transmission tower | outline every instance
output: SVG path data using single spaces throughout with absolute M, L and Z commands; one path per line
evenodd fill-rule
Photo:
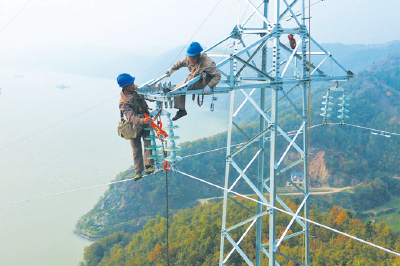
M 309 265 L 309 224 L 297 218 L 301 211 L 308 220 L 309 207 L 307 203 L 309 196 L 309 142 L 310 90 L 311 82 L 345 81 L 353 77 L 353 73 L 347 70 L 335 60 L 333 56 L 320 45 L 309 34 L 307 8 L 304 0 L 263 0 L 256 6 L 249 0 L 243 1 L 252 12 L 242 23 L 240 19 L 228 36 L 203 52 L 212 57 L 224 57 L 217 65 L 223 77 L 213 93 L 230 93 L 229 123 L 227 137 L 227 149 L 221 233 L 220 256 L 219 265 L 226 264 L 234 252 L 238 252 L 248 265 L 261 265 L 261 261 L 268 260 L 270 265 L 278 265 L 276 258 L 278 254 L 301 265 Z M 259 202 L 252 216 L 241 222 L 233 225 L 227 219 L 229 195 L 241 180 L 256 194 Z M 190 94 L 202 94 L 202 90 L 187 90 L 188 86 L 198 81 L 198 77 L 179 87 L 172 88 L 170 84 L 159 82 L 168 76 L 164 75 L 142 85 L 138 91 L 147 99 L 156 100 L 159 107 L 164 103 L 165 107 L 172 107 L 173 97 Z M 242 108 L 245 102 L 249 102 L 259 114 L 259 132 L 244 144 L 232 150 L 232 131 L 235 124 L 233 119 Z M 302 193 L 302 200 L 297 210 L 293 212 L 277 194 L 277 177 L 288 181 Z M 304 262 L 299 261 L 279 251 L 279 247 L 284 241 L 294 237 L 304 237 Z M 281 126 L 278 114 L 283 102 L 289 103 L 298 118 L 298 122 L 292 125 L 297 131 L 293 137 L 289 136 Z M 251 260 L 239 246 L 242 241 L 255 226 L 256 233 L 256 257 Z M 276 223 L 277 212 L 276 208 L 282 208 L 294 216 L 281 236 L 277 238 Z M 257 151 L 244 169 L 235 162 L 235 156 L 257 143 Z M 302 169 L 301 173 L 304 178 L 304 187 L 297 186 L 288 176 L 286 172 L 295 166 Z M 246 170 L 257 161 L 258 167 L 258 177 L 252 181 L 246 174 Z M 262 227 L 263 219 L 269 219 L 268 242 L 262 243 Z M 235 92 L 243 94 L 245 101 L 235 110 Z M 293 161 L 285 160 L 290 150 L 297 153 L 299 158 Z M 235 240 L 232 236 L 239 227 L 245 227 L 244 233 Z M 280 149 L 277 144 L 278 136 L 286 141 L 286 148 Z M 289 233 L 293 223 L 298 223 L 303 230 Z M 225 49 L 227 43 L 232 47 L 229 54 L 215 53 Z M 234 180 L 230 180 L 230 171 L 236 171 L 240 176 Z M 254 90 L 259 90 L 259 103 L 251 96 Z M 301 144 L 296 143 L 297 137 L 302 134 Z M 267 95 L 270 91 L 270 102 L 267 109 Z M 264 166 L 265 161 L 269 161 L 269 172 Z M 226 250 L 226 241 L 231 244 L 230 250 Z M 266 145 L 269 145 L 269 159 L 266 151 Z M 300 95 L 298 101 L 291 95 Z M 246 45 L 244 39 L 251 44 Z M 272 49 L 272 55 L 268 54 Z

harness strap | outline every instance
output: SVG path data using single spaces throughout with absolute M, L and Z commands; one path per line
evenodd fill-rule
M 137 103 L 136 97 L 134 96 L 132 97 L 134 102 L 134 108 L 137 110 L 134 110 L 137 115 L 139 115 L 139 107 Z

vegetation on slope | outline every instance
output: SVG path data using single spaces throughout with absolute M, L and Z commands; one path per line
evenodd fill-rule
M 170 225 L 169 247 L 170 265 L 182 265 L 201 266 L 218 265 L 220 244 L 220 231 L 222 212 L 222 203 L 209 203 L 181 211 L 173 215 Z M 81 265 L 92 266 L 96 265 L 103 266 L 166 265 L 166 219 L 158 216 L 149 221 L 142 230 L 135 234 L 119 232 L 105 238 L 93 244 L 85 249 L 84 260 Z M 400 265 L 400 258 L 378 249 L 315 225 L 311 225 L 310 230 L 311 265 Z M 362 239 L 395 251 L 400 252 L 400 235 L 391 230 L 384 222 L 377 225 L 370 223 L 363 225 L 359 220 L 354 218 L 352 213 L 335 206 L 330 212 L 320 212 L 314 206 L 310 214 L 310 219 Z M 304 252 L 303 237 L 298 236 L 284 241 L 278 250 L 300 261 Z M 248 211 L 240 206 L 230 202 L 228 220 L 233 224 L 244 220 L 251 215 Z M 255 227 L 252 228 L 240 246 L 253 262 L 255 258 Z M 277 211 L 277 227 L 278 237 L 282 234 L 292 217 Z M 247 265 L 236 251 L 226 265 Z M 262 238 L 263 243 L 268 242 L 268 220 L 264 217 Z M 248 226 L 243 226 L 230 233 L 237 242 Z M 238 198 L 238 202 L 254 210 L 257 205 L 252 201 Z M 277 259 L 280 265 L 296 265 L 291 261 L 278 255 Z M 295 223 L 289 233 L 294 233 L 302 230 L 299 224 Z M 293 211 L 299 206 L 287 199 L 286 203 Z M 232 246 L 226 240 L 225 245 L 226 254 L 231 250 Z M 267 265 L 268 261 L 263 254 L 263 265 Z

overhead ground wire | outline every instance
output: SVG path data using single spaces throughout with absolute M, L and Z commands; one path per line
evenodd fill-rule
M 314 128 L 326 125 L 331 125 L 348 126 L 355 127 L 357 128 L 369 130 L 369 131 L 380 132 L 387 134 L 398 136 L 400 136 L 400 134 L 398 133 L 386 131 L 378 129 L 377 129 L 366 127 L 361 126 L 352 124 L 344 123 L 345 124 L 337 123 L 328 123 L 326 124 L 320 124 L 312 126 L 309 128 Z
M 385 248 L 350 235 L 340 231 L 308 219 L 302 217 L 278 208 L 274 206 L 268 204 L 257 200 L 242 194 L 236 192 L 232 190 L 228 190 L 233 194 L 253 201 L 264 205 L 270 208 L 272 208 L 281 212 L 295 217 L 302 220 L 324 228 L 334 232 L 348 237 L 363 243 L 379 249 L 395 255 L 400 257 L 400 254 Z M 54 196 L 66 194 L 74 192 L 86 190 L 114 184 L 122 183 L 135 180 L 132 177 L 131 179 L 127 179 L 108 183 L 89 187 L 83 188 L 62 192 L 47 195 L 23 200 L 6 203 L 0 204 L 0 206 L 4 206 L 13 204 L 18 203 L 30 201 L 38 199 L 42 199 Z M 227 189 L 207 181 L 179 171 L 177 172 L 181 174 L 196 180 L 215 187 L 222 190 L 227 190 Z
M 178 171 L 178 173 L 179 173 L 186 176 L 198 181 L 202 182 L 215 187 L 222 190 L 230 192 L 236 195 L 247 199 L 263 205 L 281 212 L 297 218 L 302 220 L 313 224 L 324 228 L 339 234 L 346 236 L 355 240 L 371 246 L 387 252 L 393 254 L 400 257 L 400 253 L 395 252 L 386 248 L 382 247 L 372 243 L 340 231 L 329 227 L 311 220 L 286 211 L 279 208 L 253 198 L 247 196 L 236 192 L 231 190 L 226 189 L 222 187 L 212 183 L 185 173 Z
M 115 172 L 113 173 L 105 174 L 87 178 L 77 180 L 65 183 L 55 185 L 46 187 L 39 188 L 30 190 L 29 193 L 33 192 L 40 191 L 57 187 L 63 186 L 80 182 L 101 177 L 104 177 L 110 175 L 114 175 L 119 173 L 121 172 Z M 15 196 L 28 193 L 29 192 L 20 192 L 18 193 L 10 194 L 0 195 L 0 198 Z
M 55 196 L 67 194 L 80 191 L 92 189 L 100 187 L 105 186 L 132 181 L 135 179 L 133 178 L 129 178 L 131 179 L 127 179 L 111 182 L 107 183 L 93 186 L 82 188 L 66 191 L 42 196 L 34 197 L 26 199 L 16 201 L 5 203 L 0 204 L 0 206 L 12 205 L 13 204 L 31 201 L 41 199 L 47 198 Z
M 200 29 L 201 29 L 204 24 L 208 19 L 220 3 L 223 0 L 219 0 L 218 2 L 211 11 L 193 35 L 186 44 L 181 50 L 179 53 L 172 62 L 170 66 L 170 67 L 175 63 L 177 59 L 181 54 L 184 49 L 185 49 L 195 36 Z
M 116 96 L 104 102 L 98 104 L 81 112 L 56 123 L 48 127 L 29 135 L 7 145 L 0 147 L 0 151 L 1 150 L 8 147 L 27 139 L 40 133 L 60 124 L 75 117 L 88 111 L 96 107 L 105 103 L 118 97 L 119 96 Z M 178 55 L 174 60 L 171 65 L 173 64 L 180 55 L 184 49 L 190 42 L 201 28 L 211 15 L 220 3 L 223 0 L 219 0 L 218 2 L 208 15 L 194 34 L 183 48 Z M 32 0 L 30 0 L 10 19 L 11 20 L 6 23 L 0 31 L 0 32 L 4 30 L 18 15 Z M 241 19 L 242 20 L 244 16 L 247 11 L 248 5 Z M 313 5 L 314 5 L 325 0 L 321 0 L 317 2 L 312 4 Z M 228 47 L 231 45 L 229 44 L 226 46 Z
M 361 126 L 357 125 L 349 124 L 345 123 L 344 125 L 346 125 L 359 128 L 364 129 L 370 130 L 373 131 L 382 132 L 388 134 L 399 136 L 400 136 L 400 134 L 392 132 L 390 132 L 382 130 L 375 129 Z M 328 125 L 335 125 L 332 123 L 328 123 Z
M 379 249 L 397 256 L 400 256 L 400 254 L 385 248 L 361 239 L 324 225 L 283 210 L 276 207 L 241 194 L 229 189 L 231 193 L 264 205 L 286 214 L 293 216 L 297 218 L 308 222 L 339 234 L 346 236 L 355 240 Z M 0 204 L 0 206 L 4 206 L 30 201 L 47 198 L 60 195 L 97 188 L 104 186 L 108 186 L 114 184 L 122 183 L 135 180 L 132 178 L 129 179 L 121 180 L 98 185 L 66 191 L 47 195 L 25 199 L 6 203 Z M 209 185 L 213 186 L 222 190 L 227 190 L 222 187 L 207 181 L 179 171 L 177 172 L 181 174 Z M 392 132 L 384 131 L 366 127 L 356 125 L 348 124 L 343 124 L 346 125 L 351 126 L 363 129 L 377 131 L 400 136 L 400 134 Z M 224 147 L 215 149 L 208 151 L 190 155 L 183 157 L 183 158 L 202 154 L 219 150 L 226 148 Z M 330 123 L 327 125 L 344 125 L 337 123 Z M 324 125 L 322 124 L 318 125 L 315 125 L 309 128 L 314 128 Z M 236 146 L 244 143 L 240 143 L 233 146 Z M 168 206 L 167 209 L 168 212 Z
M 71 193 L 79 191 L 91 189 L 99 187 L 104 186 L 120 183 L 121 183 L 133 180 L 134 179 L 126 179 L 124 180 L 116 181 L 94 186 L 66 191 L 47 195 L 30 198 L 1 204 L 0 205 L 1 206 L 24 202 L 34 200 L 50 197 L 60 195 Z M 383 132 L 387 134 L 391 134 L 393 135 L 400 136 L 400 134 L 392 132 L 379 130 L 377 129 L 359 126 L 358 125 L 346 124 L 333 123 L 329 123 L 325 125 L 331 125 L 350 126 L 368 130 L 372 130 L 378 132 Z M 212 152 L 224 149 L 226 149 L 226 147 L 223 147 L 215 149 L 206 151 L 193 154 L 184 156 L 182 156 L 182 158 L 186 158 L 195 156 Z M 326 126 L 323 124 L 317 124 L 319 125 L 314 125 L 309 128 L 314 128 L 322 126 Z M 246 143 L 244 142 L 242 143 L 237 144 L 230 146 L 232 147 L 242 145 Z M 70 183 L 74 183 L 75 182 L 70 182 Z M 294 131 L 292 132 L 296 132 L 298 131 Z M 62 183 L 60 186 L 63 185 Z M 290 134 L 290 132 L 287 133 Z
M 132 179 L 127 179 L 123 181 L 112 182 L 101 185 L 86 188 L 82 188 L 58 193 L 42 196 L 11 202 L 4 204 L 0 204 L 0 206 L 5 205 L 28 201 L 33 200 L 50 197 L 74 192 L 88 189 L 95 188 L 102 186 L 110 185 L 131 180 Z M 383 132 L 386 134 L 390 134 L 396 136 L 400 136 L 400 133 L 391 132 L 373 128 L 365 127 L 357 125 L 349 124 L 330 123 L 323 125 L 325 124 L 314 125 L 310 127 L 310 129 L 315 128 L 322 126 L 328 125 L 349 126 L 368 130 L 376 132 Z M 223 147 L 215 149 L 187 155 L 181 158 L 187 158 L 195 156 L 221 150 L 226 149 L 226 147 Z M 98 176 L 79 180 L 58 185 L 48 187 L 39 189 L 37 190 L 42 190 L 70 184 L 75 183 L 86 180 L 103 176 L 107 176 L 105 175 Z M 230 146 L 233 147 L 245 144 L 244 142 Z M 6 196 L 14 196 L 23 193 L 12 194 Z M 291 131 L 286 134 L 296 133 L 298 131 Z M 107 175 L 109 175 L 113 173 L 111 173 Z
M 114 184 L 121 182 L 126 182 L 132 179 L 128 179 L 123 181 L 112 182 L 101 185 L 73 190 L 53 194 L 42 196 L 36 197 L 18 201 L 6 203 L 7 204 L 0 204 L 0 206 L 5 205 L 28 201 L 33 200 L 59 195 L 70 193 L 83 190 L 94 188 L 101 186 L 109 185 Z M 329 123 L 327 124 L 320 124 L 311 126 L 310 129 L 315 128 L 322 126 L 330 125 L 349 126 L 376 132 L 382 132 L 386 134 L 392 134 L 390 135 L 400 136 L 400 134 L 398 133 L 386 131 L 381 130 L 352 124 Z M 35 190 L 33 191 L 43 190 L 56 187 L 70 184 L 91 179 L 100 177 L 102 176 L 111 175 L 113 173 L 93 177 L 66 183 L 48 187 Z M 200 155 L 209 153 L 221 150 L 226 149 L 226 147 L 221 147 L 214 149 L 210 150 L 196 153 L 184 156 L 181 158 L 187 158 Z M 233 147 L 245 144 L 244 142 L 230 146 Z M 5 195 L 8 196 L 14 196 L 22 193 L 15 193 L 17 194 Z M 298 131 L 291 131 L 286 134 L 296 133 Z
M 65 119 L 49 126 L 45 128 L 13 142 L 4 146 L 0 147 L 0 151 L 1 150 L 8 147 L 23 141 L 38 134 L 58 125 L 73 118 L 86 112 L 105 103 L 118 97 L 120 96 L 117 96 L 98 104 L 83 111 Z M 172 65 L 180 55 L 184 49 L 190 42 L 208 19 L 220 3 L 223 0 L 220 0 L 215 6 L 202 23 L 195 33 L 190 39 L 186 45 L 185 45 L 177 56 L 173 61 L 171 65 L 172 67 Z M 33 0 L 29 0 L 18 12 L 0 31 L 1 32 L 18 14 Z M 228 45 L 219 48 L 218 50 L 222 49 L 226 47 L 224 54 L 231 44 L 230 42 Z M 244 38 L 248 37 L 249 36 L 245 36 Z M 246 9 L 245 13 L 248 10 Z
M 56 123 L 36 132 L 11 143 L 4 146 L 0 147 L 0 151 L 1 150 L 8 147 L 23 141 L 27 139 L 45 131 L 60 124 L 78 116 L 99 106 L 116 98 L 120 96 L 116 96 L 112 98 L 101 103 L 95 105 L 87 109 L 76 114 Z M 365 127 L 357 125 L 350 124 L 344 123 L 346 124 L 334 123 L 328 123 L 325 125 L 345 125 L 359 128 L 364 129 L 380 132 L 393 135 L 400 136 L 400 134 L 372 128 Z M 323 126 L 323 124 L 319 124 L 309 127 L 312 128 L 322 126 Z M 189 155 L 182 158 L 190 157 L 193 155 Z M 292 132 L 288 132 L 289 135 Z M 203 152 L 199 153 L 202 154 Z
M 0 31 L 0 33 L 16 18 L 20 13 L 32 0 L 29 0 L 14 16 L 6 23 Z
M 227 191 L 229 192 L 255 202 L 289 215 L 308 222 L 339 234 L 343 235 L 360 242 L 379 249 L 397 256 L 400 256 L 400 254 L 385 248 L 364 240 L 324 225 L 283 210 L 276 207 L 241 194 L 231 190 Z M 103 184 L 56 193 L 38 197 L 1 204 L 0 206 L 4 206 L 13 204 L 56 196 L 100 187 L 115 184 L 133 181 L 133 178 Z M 0 150 L 15 144 L 40 133 L 71 119 L 94 108 L 118 97 L 117 96 L 83 111 L 41 130 L 0 148 Z M 328 123 L 328 125 L 345 125 L 378 132 L 399 136 L 400 134 L 351 124 Z M 201 25 L 189 41 L 183 48 L 173 62 L 175 62 L 185 48 L 190 42 L 208 19 L 222 0 L 220 0 Z M 222 190 L 228 190 L 224 188 L 212 183 L 179 171 L 178 173 L 191 178 L 215 187 Z M 168 213 L 168 180 L 166 185 L 167 197 L 167 207 L 166 205 L 167 213 L 167 261 L 168 259 Z M 17 13 L 0 31 L 1 32 L 5 29 L 7 25 L 11 23 L 12 21 L 32 0 L 29 0 Z M 181 157 L 185 158 L 220 150 L 227 148 L 225 147 L 198 153 Z M 71 182 L 50 187 L 48 188 L 79 182 L 80 180 Z M 322 124 L 319 125 L 309 126 L 307 130 L 324 125 Z M 325 0 L 321 0 L 313 4 L 314 5 Z M 241 145 L 242 143 L 231 146 Z M 311 83 L 310 85 L 310 94 L 311 92 Z M 313 6 L 310 3 L 309 7 Z M 312 101 L 309 98 L 309 103 Z M 309 61 L 311 64 L 311 57 Z M 310 138 L 310 131 L 308 135 Z M 310 113 L 310 108 L 308 110 Z
M 306 8 L 308 8 L 321 2 L 326 1 L 324 0 L 320 0 L 312 4 L 308 4 L 310 5 L 305 7 Z M 292 14 L 288 15 L 282 18 L 283 19 L 294 17 L 291 15 Z M 302 11 L 297 11 L 293 13 L 295 14 L 295 15 L 299 13 L 300 12 Z
M 189 155 L 183 156 L 182 157 L 182 158 L 186 158 L 199 155 L 202 154 L 209 153 L 214 151 L 223 150 L 221 149 L 226 149 L 226 147 L 222 147 L 220 148 L 219 148 L 207 151 L 197 153 Z M 238 143 L 240 144 L 231 145 L 231 147 L 237 146 L 245 143 Z
M 349 126 L 355 127 L 363 129 L 370 130 L 376 132 L 382 132 L 386 134 L 397 135 L 395 136 L 400 136 L 400 134 L 392 132 L 386 131 L 381 130 L 372 128 L 364 127 L 356 125 L 350 124 L 344 123 L 346 124 L 334 123 L 329 123 L 325 124 L 321 124 L 310 126 L 310 129 L 322 126 L 328 125 L 332 125 Z M 211 150 L 200 152 L 197 153 L 184 156 L 182 156 L 182 158 L 186 158 L 195 156 L 212 152 L 220 150 L 226 149 L 226 147 L 220 147 L 222 148 L 218 148 Z M 287 132 L 288 135 L 293 134 L 294 134 L 298 131 L 297 130 L 293 131 Z M 233 145 L 230 146 L 233 147 L 245 144 L 245 142 L 244 142 Z
M 358 238 L 340 231 L 308 219 L 302 217 L 278 208 L 274 206 L 268 204 L 257 200 L 242 194 L 236 192 L 232 190 L 228 190 L 233 194 L 253 201 L 264 205 L 270 208 L 272 208 L 281 212 L 295 217 L 302 220 L 324 228 L 334 232 L 348 237 L 363 243 L 379 249 L 395 255 L 400 257 L 400 254 L 385 248 Z M 13 204 L 51 197 L 54 196 L 66 194 L 74 192 L 86 190 L 114 184 L 122 183 L 135 180 L 132 177 L 131 179 L 127 179 L 108 183 L 89 187 L 83 188 L 62 192 L 47 195 L 23 200 L 6 203 L 0 204 L 0 206 L 4 206 Z M 181 174 L 196 180 L 215 187 L 222 190 L 227 190 L 227 189 L 202 179 L 193 176 L 183 172 L 179 171 L 177 172 Z
M 116 96 L 112 98 L 101 103 L 95 105 L 87 109 L 69 117 L 56 123 L 49 126 L 43 129 L 36 132 L 11 143 L 4 146 L 0 147 L 0 151 L 1 150 L 8 147 L 20 142 L 29 138 L 45 131 L 60 124 L 78 116 L 86 112 L 99 106 L 116 98 L 120 96 Z

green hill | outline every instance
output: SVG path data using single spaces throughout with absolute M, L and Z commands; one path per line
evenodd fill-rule
M 170 265 L 186 265 L 201 266 L 218 265 L 220 236 L 220 228 L 222 213 L 222 204 L 211 203 L 176 212 L 171 219 L 169 231 L 169 251 Z M 166 219 L 158 216 L 149 221 L 141 231 L 132 235 L 129 233 L 117 232 L 96 242 L 85 249 L 84 260 L 81 265 L 92 266 L 97 265 L 101 266 L 156 265 L 167 265 L 166 257 Z M 310 245 L 312 252 L 310 253 L 311 265 L 400 265 L 400 258 L 344 236 L 311 224 L 310 231 L 311 241 Z M 310 219 L 375 244 L 393 250 L 400 251 L 400 235 L 391 230 L 385 223 L 363 225 L 359 220 L 354 218 L 351 212 L 347 212 L 336 206 L 329 212 L 322 213 L 313 207 L 310 215 Z M 303 237 L 295 237 L 283 242 L 278 251 L 288 255 L 299 261 L 303 260 Z M 233 206 L 229 206 L 228 220 L 232 223 L 237 223 L 246 219 L 252 214 L 240 206 L 230 202 Z M 255 256 L 255 228 L 253 227 L 241 243 L 240 246 L 252 261 Z M 277 212 L 277 233 L 281 234 L 291 219 L 288 215 Z M 236 251 L 226 265 L 247 265 Z M 268 219 L 263 219 L 263 243 L 268 240 Z M 237 241 L 247 228 L 239 227 L 232 232 L 233 238 Z M 277 255 L 277 261 L 282 265 L 296 265 L 284 257 Z M 236 199 L 248 208 L 255 209 L 255 203 L 248 200 Z M 287 199 L 285 203 L 293 209 L 297 208 L 296 204 Z M 290 229 L 294 233 L 303 230 L 296 224 Z M 227 242 L 225 249 L 228 253 L 232 247 Z

